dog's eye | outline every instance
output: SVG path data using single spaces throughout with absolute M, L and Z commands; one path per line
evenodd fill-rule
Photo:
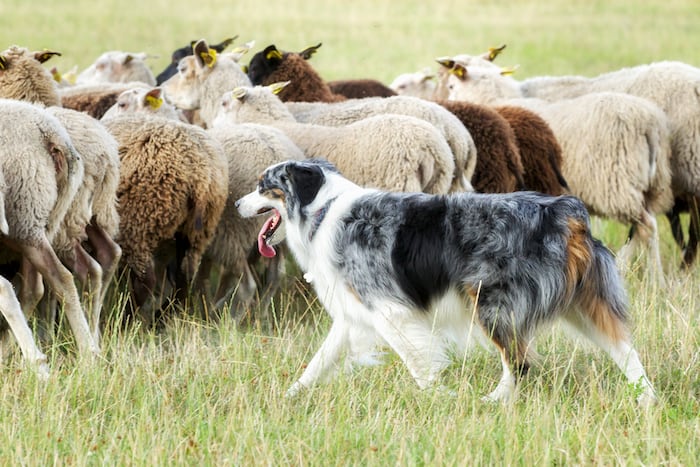
M 288 181 L 288 177 L 285 175 L 281 175 L 280 178 L 281 182 L 285 183 L 285 185 Z

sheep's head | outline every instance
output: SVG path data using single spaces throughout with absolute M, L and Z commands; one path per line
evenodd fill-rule
M 435 82 L 436 74 L 427 68 L 421 71 L 413 73 L 405 73 L 396 77 L 389 86 L 392 89 L 398 94 L 418 97 L 426 99 L 432 99 L 435 91 Z
M 253 85 L 261 85 L 267 77 L 273 73 L 281 64 L 285 55 L 273 45 L 269 45 L 264 50 L 253 55 L 248 65 L 247 74 Z
M 144 61 L 151 56 L 145 53 L 135 53 L 116 51 L 110 51 L 104 53 L 91 65 L 78 75 L 77 83 L 81 84 L 98 83 L 140 81 L 152 86 L 155 86 L 155 77 Z
M 508 76 L 515 71 L 515 67 L 508 68 L 486 67 L 467 67 L 457 61 L 450 69 L 445 72 L 438 85 L 438 95 L 449 100 L 464 100 L 484 104 L 490 104 L 497 100 L 522 97 L 517 83 Z
M 180 60 L 177 69 L 177 73 L 162 84 L 162 88 L 166 96 L 176 107 L 186 110 L 194 110 L 200 107 L 201 90 L 200 81 L 198 78 L 198 59 L 194 56 L 188 56 Z
M 42 64 L 53 56 L 60 55 L 60 53 L 46 50 L 38 52 L 30 52 L 26 47 L 13 46 L 0 53 L 0 97 L 22 100 L 34 103 L 40 103 L 48 106 L 61 104 L 57 91 L 57 86 L 51 74 Z

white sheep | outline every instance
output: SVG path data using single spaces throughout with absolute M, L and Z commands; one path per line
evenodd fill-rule
M 243 311 L 254 303 L 257 285 L 249 262 L 251 251 L 253 258 L 258 259 L 257 240 L 260 223 L 252 219 L 242 218 L 235 207 L 235 202 L 248 192 L 255 186 L 260 175 L 268 166 L 287 160 L 302 160 L 306 155 L 280 130 L 270 126 L 250 123 L 238 124 L 224 122 L 206 130 L 221 143 L 228 159 L 229 169 L 229 190 L 227 203 L 213 239 L 205 254 L 205 260 L 220 265 L 223 271 L 215 301 L 217 307 L 221 307 L 232 299 L 231 307 L 235 317 L 240 320 Z M 279 287 L 284 270 L 284 256 L 279 254 L 271 259 L 262 259 L 265 263 L 265 282 L 260 284 L 260 297 L 258 303 L 265 305 Z M 261 310 L 265 313 L 270 307 L 264 306 Z
M 284 104 L 274 93 L 284 86 L 257 87 L 240 87 L 222 97 L 219 115 L 216 122 L 228 120 L 237 123 L 261 123 L 280 128 L 309 157 L 325 158 L 334 163 L 345 176 L 359 184 L 394 191 L 438 193 L 447 193 L 451 187 L 455 166 L 453 155 L 443 136 L 430 124 L 417 118 L 391 114 L 370 117 L 342 127 L 332 127 L 299 123 Z
M 240 320 L 245 310 L 253 304 L 258 286 L 250 261 L 253 257 L 258 258 L 256 246 L 259 224 L 255 220 L 242 218 L 233 204 L 255 185 L 260 174 L 270 165 L 287 160 L 304 158 L 304 154 L 282 131 L 269 126 L 253 124 L 225 124 L 206 130 L 221 144 L 228 161 L 229 188 L 227 202 L 213 238 L 203 256 L 197 276 L 196 290 L 204 294 L 206 299 L 219 311 L 229 303 L 235 319 Z M 140 112 L 144 115 L 168 116 L 172 119 L 178 120 L 177 109 L 163 99 L 154 107 L 148 99 L 149 94 L 129 92 L 127 105 L 106 113 L 104 119 L 108 119 L 112 115 Z M 265 283 L 261 285 L 259 303 L 265 303 L 278 289 L 281 276 L 284 272 L 284 259 L 282 254 L 266 261 Z M 212 293 L 210 282 L 213 267 L 219 267 L 219 281 Z
M 207 127 L 212 125 L 217 112 L 221 96 L 224 92 L 230 91 L 239 86 L 251 86 L 250 80 L 236 61 L 228 59 L 219 59 L 215 50 L 208 47 L 206 41 L 200 40 L 193 47 L 194 55 L 182 58 L 178 65 L 178 72 L 161 85 L 167 99 L 180 109 L 185 110 L 199 110 L 201 119 Z
M 37 346 L 34 337 L 19 303 L 12 284 L 2 276 L 0 276 L 0 311 L 10 329 L 15 337 L 24 358 L 35 370 L 41 379 L 47 379 L 49 375 L 49 369 L 46 356 L 40 350 Z M 7 187 L 0 170 L 0 234 L 5 235 L 9 234 L 9 227 L 5 215 L 5 207 L 4 192 Z M 0 356 L 0 361 L 2 361 L 4 356 Z
M 83 178 L 83 162 L 64 128 L 55 117 L 37 106 L 16 100 L 2 99 L 0 103 L 0 127 L 5 131 L 0 131 L 0 163 L 7 185 L 5 192 L 5 204 L 9 233 L 1 239 L 4 245 L 18 252 L 21 256 L 21 270 L 22 284 L 20 300 L 26 315 L 30 313 L 43 294 L 42 276 L 49 285 L 59 300 L 63 302 L 65 312 L 81 353 L 98 354 L 99 350 L 88 325 L 72 275 L 61 263 L 53 249 L 51 243 L 59 229 Z
M 108 51 L 100 55 L 93 64 L 78 74 L 76 80 L 76 84 L 91 84 L 115 82 L 120 83 L 135 82 L 143 82 L 150 86 L 156 86 L 156 81 L 155 76 L 145 62 L 149 55 L 145 53 L 134 53 L 119 51 Z
M 298 122 L 311 124 L 331 126 L 343 126 L 373 116 L 388 114 L 406 115 L 422 119 L 432 124 L 443 136 L 449 145 L 455 160 L 455 172 L 450 191 L 473 191 L 470 181 L 474 173 L 477 159 L 477 150 L 471 134 L 454 114 L 440 105 L 413 97 L 394 96 L 385 98 L 372 98 L 354 99 L 332 103 L 314 102 L 286 102 L 287 106 Z
M 115 116 L 121 113 L 140 112 L 145 112 L 167 118 L 187 122 L 182 112 L 164 100 L 161 88 L 156 87 L 154 88 L 139 88 L 126 90 L 119 95 L 114 105 L 107 110 L 102 118 L 107 119 Z
M 574 99 L 549 102 L 538 99 L 523 99 L 519 83 L 496 68 L 479 67 L 467 68 L 456 64 L 446 81 L 450 99 L 490 104 L 505 103 L 524 106 L 541 115 L 550 125 L 561 145 L 563 153 L 562 170 L 572 192 L 583 200 L 592 213 L 634 225 L 632 239 L 620 253 L 620 265 L 627 266 L 640 243 L 646 243 L 653 263 L 653 271 L 663 284 L 663 275 L 658 245 L 658 235 L 655 216 L 668 211 L 673 203 L 670 160 L 671 153 L 669 122 L 660 108 L 648 100 L 622 93 L 601 93 L 587 94 Z
M 82 156 L 84 171 L 83 180 L 52 244 L 61 261 L 74 273 L 88 295 L 89 303 L 86 310 L 94 339 L 99 342 L 101 309 L 109 286 L 115 274 L 121 255 L 121 249 L 115 241 L 119 228 L 119 215 L 117 209 L 117 188 L 119 181 L 119 164 L 118 145 L 115 139 L 99 121 L 84 113 L 59 107 L 50 107 L 46 110 L 56 117 L 66 129 L 74 146 Z M 89 245 L 91 254 L 87 253 L 84 245 Z

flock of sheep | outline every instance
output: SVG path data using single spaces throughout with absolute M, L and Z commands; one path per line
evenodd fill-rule
M 146 54 L 107 52 L 71 81 L 43 64 L 57 53 L 13 46 L 0 53 L 0 233 L 3 275 L 0 279 L 0 308 L 25 358 L 43 378 L 49 374 L 45 356 L 37 346 L 26 319 L 43 299 L 48 315 L 40 317 L 51 325 L 59 308 L 64 311 L 80 352 L 92 356 L 100 353 L 101 310 L 107 290 L 121 268 L 128 272 L 129 317 L 152 325 L 162 311 L 161 297 L 169 293 L 179 304 L 216 312 L 229 308 L 237 319 L 257 304 L 262 310 L 279 288 L 284 274 L 284 257 L 262 258 L 256 249 L 258 221 L 239 217 L 233 203 L 253 188 L 262 169 L 282 160 L 318 157 L 330 159 L 343 174 L 359 184 L 389 190 L 443 194 L 457 191 L 504 192 L 534 190 L 555 195 L 571 193 L 581 198 L 593 214 L 631 225 L 630 240 L 617 255 L 622 268 L 629 266 L 638 249 L 645 250 L 651 275 L 661 284 L 664 280 L 656 220 L 661 213 L 669 217 L 677 243 L 685 249 L 683 265 L 694 262 L 700 226 L 696 201 L 700 191 L 700 69 L 678 62 L 661 62 L 621 70 L 591 78 L 573 76 L 532 78 L 519 83 L 493 61 L 504 47 L 473 56 L 440 57 L 437 71 L 401 74 L 389 87 L 372 79 L 325 82 L 308 62 L 321 44 L 298 53 L 281 51 L 272 45 L 253 55 L 247 66 L 241 63 L 252 42 L 227 51 L 231 38 L 213 47 L 202 39 L 174 52 L 173 63 L 156 78 L 146 63 Z M 690 229 L 686 238 L 680 227 L 679 213 L 690 210 Z M 5 331 L 1 350 L 5 353 L 12 342 Z

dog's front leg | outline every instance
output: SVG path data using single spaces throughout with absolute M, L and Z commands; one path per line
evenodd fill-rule
M 310 387 L 320 379 L 327 375 L 330 370 L 337 370 L 342 352 L 346 349 L 348 340 L 348 330 L 346 325 L 342 319 L 335 319 L 326 338 L 317 352 L 307 366 L 300 378 L 290 387 L 286 393 L 287 397 L 292 397 L 299 393 L 302 389 Z

